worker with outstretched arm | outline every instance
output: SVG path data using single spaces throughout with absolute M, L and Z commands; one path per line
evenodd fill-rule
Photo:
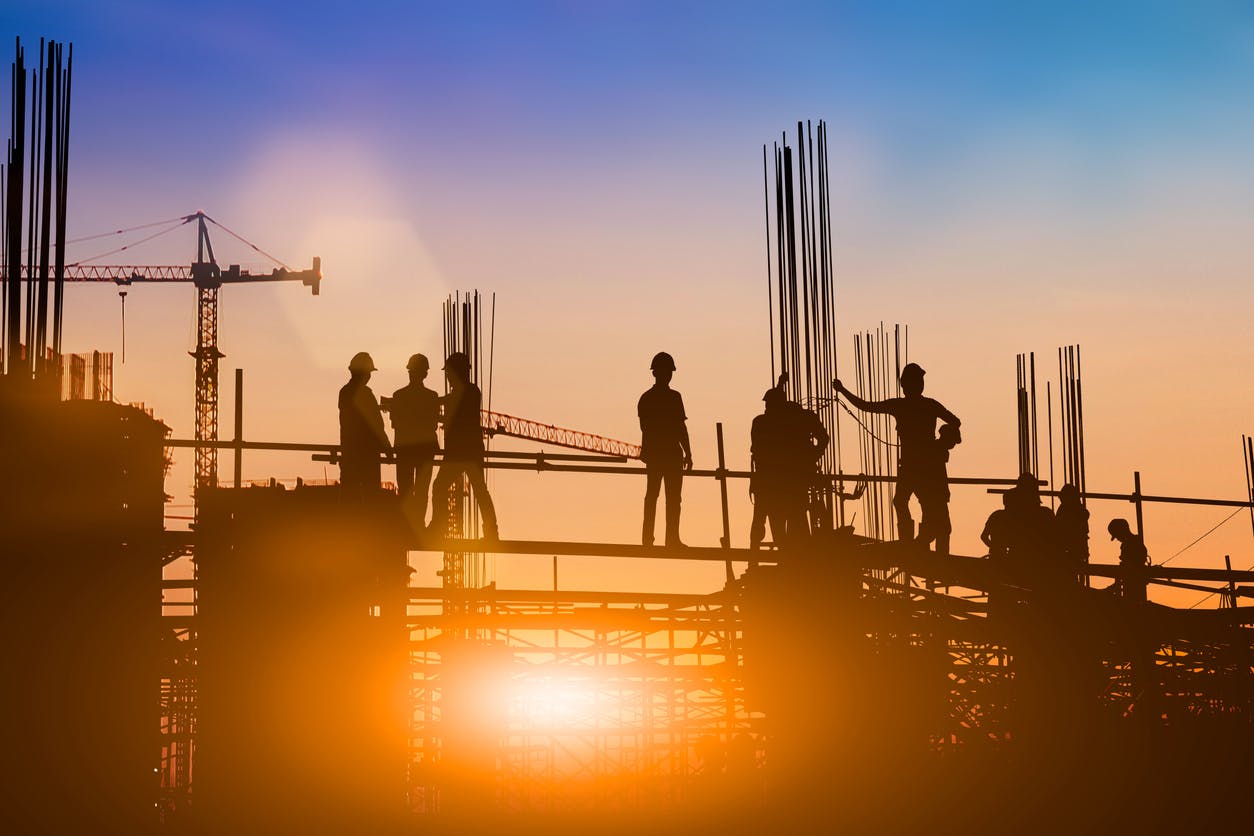
M 934 482 L 946 479 L 943 469 L 936 467 L 937 422 L 941 421 L 956 428 L 960 426 L 960 420 L 939 402 L 923 395 L 925 371 L 915 363 L 908 363 L 901 372 L 900 383 L 904 396 L 877 401 L 867 401 L 847 389 L 839 379 L 833 381 L 836 391 L 861 411 L 892 415 L 895 419 L 900 450 L 897 480 L 893 503 L 897 516 L 898 540 L 911 542 L 915 537 L 914 521 L 910 513 L 909 498 L 913 494 L 922 500 L 943 496 L 944 492 L 938 489 Z

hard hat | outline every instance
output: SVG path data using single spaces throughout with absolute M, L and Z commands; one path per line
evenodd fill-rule
M 406 366 L 407 371 L 421 368 L 425 370 L 431 368 L 428 359 L 424 354 L 414 354 L 409 359 Z
M 365 352 L 359 352 L 351 358 L 348 368 L 351 372 L 370 372 L 377 369 L 369 353 Z
M 650 369 L 654 371 L 661 370 L 676 371 L 676 366 L 673 358 L 668 352 L 659 352 L 653 358 L 651 364 Z
M 902 370 L 900 376 L 902 380 L 915 376 L 922 377 L 926 372 L 917 364 L 912 362 L 906 365 Z
M 455 352 L 447 356 L 444 366 L 445 369 L 454 369 L 459 370 L 468 376 L 471 366 L 469 358 L 467 354 L 463 352 Z
M 1123 532 L 1129 534 L 1131 533 L 1130 525 L 1126 519 L 1121 518 L 1111 519 L 1107 527 L 1108 532 L 1113 540 L 1117 539 L 1116 532 Z
M 773 387 L 766 391 L 762 399 L 763 401 L 768 403 L 777 402 L 783 402 L 786 398 L 784 391 L 778 387 Z
M 1059 491 L 1060 498 L 1065 499 L 1079 499 L 1080 494 L 1079 489 L 1074 483 L 1066 483 Z

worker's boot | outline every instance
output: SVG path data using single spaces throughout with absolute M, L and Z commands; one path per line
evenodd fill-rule
M 680 541 L 679 532 L 680 502 L 678 496 L 673 497 L 668 494 L 666 503 L 665 538 L 665 544 L 669 547 L 683 547 L 684 543 Z
M 897 520 L 898 534 L 898 540 L 902 542 L 909 542 L 915 539 L 915 525 L 912 518 L 899 516 Z
M 648 547 L 654 545 L 654 537 L 656 510 L 656 500 L 651 501 L 646 497 L 644 508 L 644 512 L 642 530 L 642 545 Z

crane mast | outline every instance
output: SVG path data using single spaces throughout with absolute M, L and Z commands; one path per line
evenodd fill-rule
M 197 442 L 216 442 L 218 438 L 219 360 L 225 356 L 218 348 L 219 293 L 222 286 L 228 284 L 282 281 L 299 281 L 318 296 L 321 282 L 321 259 L 314 256 L 310 270 L 291 270 L 285 267 L 274 268 L 270 273 L 252 273 L 233 264 L 224 269 L 216 262 L 206 222 L 213 220 L 199 211 L 183 218 L 184 223 L 197 222 L 197 259 L 190 265 L 67 265 L 64 269 L 64 281 L 79 283 L 112 283 L 122 287 L 137 283 L 190 283 L 195 286 L 197 297 L 197 339 L 195 349 L 189 353 L 195 362 L 195 418 L 194 437 Z M 195 486 L 197 490 L 218 485 L 217 448 L 210 445 L 195 448 Z

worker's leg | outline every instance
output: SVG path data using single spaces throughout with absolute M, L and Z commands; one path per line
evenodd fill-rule
M 775 546 L 779 548 L 787 544 L 787 518 L 778 495 L 771 499 L 767 509 L 767 517 L 769 521 L 772 539 Z
M 936 524 L 937 513 L 935 496 L 933 491 L 930 487 L 919 491 L 918 495 L 921 512 L 921 517 L 915 542 L 919 544 L 922 548 L 926 548 L 937 537 Z
M 667 546 L 679 546 L 683 545 L 680 539 L 679 528 L 683 472 L 681 464 L 676 463 L 672 466 L 668 466 L 662 475 L 666 496 L 665 523 L 665 541 Z
M 764 541 L 767 517 L 766 501 L 760 488 L 754 498 L 753 513 L 749 535 L 749 549 L 758 549 Z
M 342 456 L 340 460 L 341 484 L 344 488 L 359 495 L 363 495 L 372 489 L 376 489 L 380 486 L 381 468 L 377 454 L 366 452 L 355 452 Z
M 419 455 L 414 469 L 415 481 L 413 488 L 413 499 L 416 518 L 420 526 L 425 522 L 426 518 L 433 471 L 433 453 L 425 452 Z
M 950 495 L 947 485 L 944 491 L 937 498 L 935 537 L 935 551 L 938 556 L 949 556 L 949 545 L 952 526 L 949 510 L 949 503 Z
M 915 535 L 914 522 L 909 505 L 910 496 L 915 492 L 914 475 L 912 471 L 902 467 L 899 471 L 893 499 L 893 505 L 897 518 L 898 540 L 903 541 L 913 540 Z
M 806 502 L 807 498 L 805 490 L 796 485 L 790 484 L 787 488 L 782 504 L 782 513 L 787 530 L 787 537 L 790 543 L 801 543 L 809 537 L 810 532 L 806 510 Z
M 448 535 L 448 505 L 449 493 L 454 484 L 464 474 L 464 463 L 445 460 L 441 464 L 437 474 L 432 484 L 431 492 L 433 509 L 431 523 L 427 530 L 440 536 Z
M 656 507 L 662 481 L 662 472 L 656 465 L 646 464 L 646 491 L 644 501 L 642 536 L 642 545 L 651 546 L 654 542 Z
M 482 461 L 466 462 L 465 471 L 481 516 L 483 520 L 485 537 L 492 540 L 499 539 L 498 525 L 495 508 L 485 480 Z
M 396 482 L 399 496 L 405 498 L 409 496 L 413 489 L 414 484 L 415 454 L 411 449 L 397 447 L 395 452 L 396 458 Z

